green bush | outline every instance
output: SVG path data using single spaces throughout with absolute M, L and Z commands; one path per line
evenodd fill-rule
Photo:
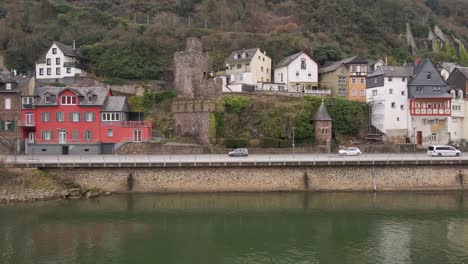
M 226 148 L 240 148 L 247 147 L 249 142 L 247 139 L 241 138 L 228 138 L 230 139 L 225 139 L 224 143 Z
M 240 96 L 228 95 L 230 96 L 226 96 L 223 98 L 226 109 L 226 110 L 239 114 L 245 111 L 248 106 L 249 106 L 250 102 L 249 98 L 243 97 L 244 96 Z

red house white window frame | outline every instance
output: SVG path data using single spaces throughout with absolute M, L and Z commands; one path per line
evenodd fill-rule
M 75 96 L 61 96 L 61 104 L 64 105 L 76 105 L 77 103 L 77 97 Z

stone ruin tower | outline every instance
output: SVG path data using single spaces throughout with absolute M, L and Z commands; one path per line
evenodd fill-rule
M 332 129 L 332 119 L 327 110 L 324 104 L 323 99 L 319 108 L 313 117 L 312 122 L 314 126 L 315 136 L 315 141 L 318 145 L 322 146 L 326 146 L 327 152 L 331 152 Z
M 210 142 L 209 134 L 210 124 L 210 116 L 215 110 L 215 100 L 222 95 L 222 80 L 215 81 L 208 76 L 212 70 L 212 58 L 208 53 L 204 53 L 201 40 L 197 38 L 191 37 L 186 40 L 186 50 L 174 53 L 174 87 L 177 92 L 177 96 L 172 105 L 172 110 L 176 122 L 175 135 L 179 137 L 181 136 L 191 138 L 204 145 L 208 145 Z

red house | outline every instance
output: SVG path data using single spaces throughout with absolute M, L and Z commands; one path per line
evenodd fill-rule
M 60 88 L 54 87 L 36 87 L 35 97 L 23 97 L 21 115 L 22 136 L 25 141 L 27 154 L 69 155 L 98 154 L 111 154 L 117 144 L 127 142 L 141 142 L 150 141 L 152 134 L 152 127 L 151 122 L 143 121 L 143 114 L 129 112 L 126 96 L 113 96 L 110 89 L 101 87 Z

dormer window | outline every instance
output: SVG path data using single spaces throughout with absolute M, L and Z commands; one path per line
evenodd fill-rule
M 75 96 L 62 96 L 61 99 L 61 104 L 64 105 L 76 105 L 77 103 L 77 97 Z
M 235 60 L 238 59 L 238 54 L 236 53 L 234 53 L 234 58 Z
M 245 52 L 244 51 L 241 55 L 241 58 L 246 58 L 247 57 L 247 53 Z
M 87 98 L 88 100 L 88 102 L 92 102 L 93 100 L 93 95 L 92 94 L 88 94 Z
M 427 80 L 432 80 L 432 75 L 429 71 L 427 74 Z
M 44 99 L 45 103 L 50 103 L 50 95 L 45 95 Z
M 57 54 L 57 48 L 52 48 L 52 54 Z
M 6 90 L 11 90 L 12 88 L 12 84 L 10 83 L 6 83 Z

